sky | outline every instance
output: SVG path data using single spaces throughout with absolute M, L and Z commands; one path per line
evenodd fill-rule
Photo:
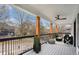
M 16 10 L 16 9 L 11 6 L 9 6 L 9 14 L 11 21 L 16 23 L 18 21 L 16 21 L 18 13 L 17 15 Z M 24 13 L 25 17 L 24 16 L 25 20 L 27 18 L 35 24 L 36 22 L 36 17 L 35 16 Z M 40 22 L 41 22 L 43 26 L 48 27 L 49 27 L 49 21 L 45 20 L 46 19 L 41 18 Z M 21 10 L 21 12 L 22 12 L 22 11 Z

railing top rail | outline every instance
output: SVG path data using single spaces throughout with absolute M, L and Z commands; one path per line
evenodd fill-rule
M 36 36 L 34 35 L 31 35 L 27 36 L 23 36 L 17 37 L 5 38 L 0 38 L 0 42 L 5 41 L 15 40 L 25 38 L 30 38 Z M 70 33 L 63 33 L 59 32 L 57 33 L 52 33 L 42 34 L 39 36 L 47 35 L 52 34 L 50 35 L 57 34 L 72 34 Z
M 27 38 L 34 37 L 34 35 L 30 35 L 28 36 L 24 36 L 16 37 L 6 38 L 2 38 L 1 37 L 0 42 L 5 41 L 14 40 L 18 39 Z

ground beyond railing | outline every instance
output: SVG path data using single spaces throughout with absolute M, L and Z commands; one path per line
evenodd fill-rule
M 29 35 L 31 36 L 25 36 L 19 37 L 5 38 L 0 39 L 0 54 L 3 55 L 17 55 L 17 54 L 21 55 L 26 52 L 27 52 L 33 48 L 33 43 L 34 35 Z M 40 37 L 41 44 L 45 43 L 45 41 L 46 43 L 49 38 L 49 34 L 41 34 Z M 58 33 L 61 34 L 67 34 L 65 33 Z M 50 35 L 55 34 L 57 33 L 53 33 Z M 68 32 L 68 34 L 69 34 L 69 33 Z

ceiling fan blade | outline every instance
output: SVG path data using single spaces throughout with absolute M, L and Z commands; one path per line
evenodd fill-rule
M 68 18 L 63 18 L 61 19 L 66 20 Z
M 61 20 L 66 20 L 66 18 L 60 18 L 62 19 L 58 19 Z

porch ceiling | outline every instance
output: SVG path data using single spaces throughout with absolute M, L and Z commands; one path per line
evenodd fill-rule
M 25 10 L 27 10 L 36 15 L 38 15 L 48 20 L 50 20 L 50 16 L 51 18 L 52 16 L 54 21 L 56 19 L 54 18 L 56 15 L 60 15 L 60 17 L 65 17 L 68 19 L 66 20 L 60 20 L 62 21 L 58 20 L 57 19 L 57 23 L 62 26 L 72 24 L 74 19 L 75 19 L 75 16 L 78 5 L 72 4 L 16 4 L 16 6 L 20 7 Z

